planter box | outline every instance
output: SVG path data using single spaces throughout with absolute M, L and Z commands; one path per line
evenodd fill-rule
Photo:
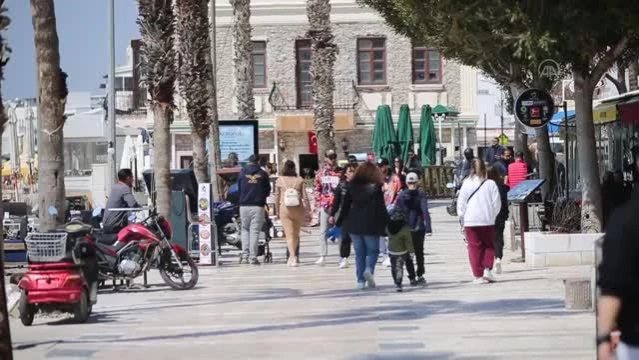
M 595 241 L 604 235 L 600 233 L 572 234 L 561 234 L 546 232 L 525 232 L 525 242 L 526 264 L 534 268 L 543 267 L 569 266 L 576 265 L 594 265 L 594 251 Z

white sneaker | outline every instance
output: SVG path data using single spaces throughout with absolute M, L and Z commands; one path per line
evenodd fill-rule
M 495 273 L 497 274 L 501 274 L 502 272 L 502 268 L 501 259 L 497 259 L 499 258 L 495 259 L 494 268 L 495 266 Z
M 484 278 L 480 277 L 481 278 L 476 278 L 473 280 L 473 284 L 487 284 L 488 282 L 489 281 Z
M 314 263 L 317 265 L 324 265 L 325 261 L 325 257 L 323 256 L 322 256 Z
M 340 269 L 347 268 L 348 266 L 348 258 L 342 258 L 340 262 L 339 267 Z
M 364 290 L 366 286 L 366 283 L 364 282 L 358 282 L 357 284 L 357 288 L 360 290 Z
M 385 256 L 383 261 L 382 264 L 385 267 L 389 267 L 391 266 L 391 262 L 389 257 Z
M 375 280 L 373 275 L 370 271 L 366 270 L 363 275 L 367 282 L 368 288 L 375 288 L 376 284 L 375 285 Z
M 484 269 L 483 278 L 489 282 L 496 282 L 496 280 L 494 276 L 490 270 L 488 269 Z

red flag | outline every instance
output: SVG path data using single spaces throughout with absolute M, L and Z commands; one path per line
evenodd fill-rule
M 314 132 L 313 131 L 309 131 L 308 133 L 309 151 L 310 154 L 317 154 L 318 152 L 318 147 L 317 138 Z

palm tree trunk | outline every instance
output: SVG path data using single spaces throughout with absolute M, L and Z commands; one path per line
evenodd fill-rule
M 329 0 L 307 0 L 307 15 L 310 27 L 307 36 L 311 39 L 312 59 L 310 71 L 312 76 L 314 123 L 317 139 L 319 154 L 323 154 L 328 150 L 335 150 L 334 133 L 334 108 L 333 104 L 335 87 L 334 80 L 334 66 L 338 47 L 333 42 L 334 37 L 332 33 L 330 18 L 331 6 Z
M 39 78 L 39 112 L 41 129 L 38 133 L 38 146 L 39 168 L 38 187 L 40 196 L 39 207 L 40 231 L 51 231 L 64 222 L 65 202 L 63 143 L 64 109 L 68 92 L 66 86 L 66 76 L 60 68 L 59 43 L 57 34 L 54 4 L 54 0 L 31 0 L 31 4 L 35 41 L 36 56 Z M 49 216 L 49 207 L 57 208 L 58 216 Z
M 208 17 L 210 21 L 209 30 L 210 50 L 206 61 L 211 73 L 210 80 L 207 85 L 210 122 L 209 138 L 210 144 L 209 150 L 210 154 L 212 196 L 214 201 L 220 201 L 223 193 L 223 183 L 217 174 L 221 163 L 221 152 L 219 140 L 219 120 L 217 100 L 217 85 L 216 81 L 217 77 L 216 52 L 216 26 L 215 17 L 216 17 L 215 6 L 216 0 L 210 0 L 209 5 L 209 12 Z
M 628 90 L 630 91 L 634 91 L 639 89 L 639 83 L 638 79 L 639 73 L 639 60 L 635 59 L 630 62 L 629 69 L 629 83 Z
M 6 299 L 5 277 L 4 266 L 4 246 L 0 246 L 0 359 L 13 359 L 11 338 L 9 322 L 9 316 Z M 0 0 L 0 31 L 5 31 L 11 20 L 6 15 L 6 9 L 4 6 L 4 0 Z M 3 104 L 1 92 L 0 93 L 0 148 L 2 148 L 2 135 L 5 125 L 8 120 Z M 0 34 L 0 59 L 5 59 L 9 51 L 4 37 Z M 0 63 L 0 79 L 3 79 L 5 62 Z M 0 208 L 0 223 L 3 219 L 4 213 Z M 0 186 L 0 199 L 2 190 Z
M 575 70 L 573 73 L 575 88 L 575 109 L 577 116 L 577 150 L 579 154 L 579 170 L 582 192 L 581 217 L 581 233 L 601 231 L 601 191 L 599 179 L 599 169 L 597 165 L 596 144 L 592 110 L 592 106 L 594 86 L 590 77 L 586 76 Z
M 176 73 L 174 34 L 175 19 L 171 0 L 138 0 L 138 25 L 142 36 L 141 59 L 141 66 L 145 81 L 151 100 L 151 106 L 154 118 L 153 146 L 154 152 L 153 164 L 155 187 L 155 204 L 160 215 L 168 218 L 171 210 L 171 181 L 170 174 L 171 142 L 170 125 L 173 119 L 174 93 Z
M 234 21 L 232 27 L 232 33 L 234 37 L 234 51 L 235 91 L 239 116 L 239 120 L 250 120 L 255 119 L 255 102 L 253 94 L 253 69 L 252 54 L 253 48 L 251 40 L 251 31 L 250 18 L 251 14 L 250 5 L 250 0 L 230 0 L 233 9 Z

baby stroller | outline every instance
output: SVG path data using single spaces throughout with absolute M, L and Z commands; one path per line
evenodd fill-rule
M 273 227 L 273 223 L 271 219 L 268 214 L 268 208 L 265 214 L 265 220 L 262 231 L 264 235 L 264 240 L 260 239 L 258 246 L 258 256 L 264 256 L 264 263 L 272 263 L 272 254 L 270 250 L 270 242 L 272 238 L 271 231 Z

